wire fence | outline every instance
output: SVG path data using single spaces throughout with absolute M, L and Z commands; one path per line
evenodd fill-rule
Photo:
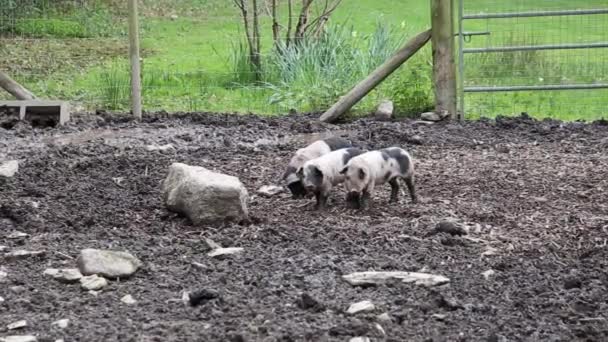
M 360 10 L 359 6 L 342 9 L 324 27 L 326 32 L 300 49 L 285 50 L 278 54 L 273 42 L 271 1 L 259 1 L 260 38 L 263 73 L 259 79 L 249 63 L 249 52 L 241 14 L 232 0 L 139 0 L 142 92 L 144 110 L 238 112 L 252 112 L 264 114 L 279 114 L 291 111 L 318 111 L 326 108 L 359 80 L 390 56 L 404 40 L 428 26 L 428 8 L 419 22 L 408 23 L 399 15 L 386 10 L 393 4 L 368 2 L 364 13 L 351 20 L 350 12 Z M 95 0 L 64 1 L 36 0 L 18 1 L 0 0 L 7 3 L 0 14 L 0 68 L 40 97 L 67 100 L 86 109 L 129 110 L 130 82 L 128 51 L 127 5 L 125 1 Z M 429 109 L 433 103 L 430 81 L 430 49 L 425 49 L 425 54 L 412 63 L 421 66 L 416 73 L 403 71 L 373 93 L 358 107 L 369 111 L 385 97 L 395 98 L 405 111 L 416 113 Z M 284 44 L 289 20 L 294 27 L 299 19 L 299 1 L 294 7 L 290 18 L 284 1 L 280 1 L 277 15 L 280 26 L 279 32 Z M 309 24 L 323 10 L 322 6 L 311 7 Z
M 461 89 L 460 107 L 471 117 L 501 114 L 510 115 L 524 112 L 537 116 L 573 119 L 594 119 L 608 116 L 608 3 L 604 1 L 585 0 L 555 1 L 543 0 L 533 1 L 460 0 L 459 27 L 462 32 L 460 53 Z

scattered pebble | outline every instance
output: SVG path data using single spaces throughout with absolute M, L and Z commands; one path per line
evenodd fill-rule
M 124 304 L 130 305 L 135 304 L 137 301 L 130 295 L 125 295 L 125 296 L 121 298 L 121 302 L 126 303 Z
M 68 319 L 61 319 L 51 323 L 51 326 L 56 327 L 60 329 L 64 329 L 68 327 L 70 320 Z
M 8 330 L 13 330 L 20 329 L 26 327 L 27 327 L 27 321 L 25 320 L 21 320 L 19 321 L 18 321 L 8 324 L 7 327 Z
M 3 252 L 8 249 L 8 246 L 0 245 L 0 252 Z
M 436 225 L 434 230 L 430 234 L 446 233 L 452 235 L 460 236 L 468 234 L 467 229 L 463 225 L 458 223 L 454 221 L 441 221 Z
M 8 277 L 8 273 L 1 269 L 0 270 L 0 283 L 6 282 Z
M 60 282 L 69 284 L 78 282 L 83 276 L 78 269 L 74 268 L 68 269 L 46 269 L 44 272 L 45 275 L 53 276 L 52 277 Z
M 169 150 L 174 150 L 175 148 L 172 144 L 160 145 L 153 144 L 145 146 L 145 150 L 150 152 L 152 151 L 156 151 L 165 152 Z
M 265 197 L 272 197 L 283 192 L 286 190 L 282 187 L 274 185 L 265 185 L 258 189 L 257 193 Z
M 3 338 L 0 338 L 0 342 L 36 342 L 37 340 L 38 339 L 34 336 L 30 335 L 25 335 L 21 336 L 7 336 Z
M 108 281 L 104 278 L 96 275 L 93 275 L 89 276 L 85 276 L 81 278 L 80 279 L 81 287 L 86 290 L 92 290 L 94 291 L 99 290 L 103 288 L 108 285 Z
M 0 164 L 0 177 L 11 178 L 18 172 L 19 164 L 17 160 L 11 160 Z
M 485 251 L 480 255 L 485 256 L 490 256 L 497 255 L 499 251 L 496 248 L 488 246 Z
M 307 293 L 302 293 L 296 304 L 301 309 L 305 310 L 320 311 L 324 310 L 324 306 L 317 300 L 311 296 Z
M 210 257 L 216 257 L 224 255 L 228 255 L 241 253 L 244 249 L 240 247 L 229 247 L 227 248 L 218 248 L 213 250 L 207 254 Z
M 392 322 L 393 320 L 393 319 L 389 313 L 383 313 L 379 315 L 375 318 L 380 322 L 386 322 L 384 323 Z
M 4 298 L 0 296 L 0 304 L 1 304 L 6 300 Z
M 444 314 L 433 314 L 432 317 L 436 319 L 442 321 L 440 320 L 444 320 L 447 316 Z
M 495 271 L 490 269 L 491 270 L 489 270 L 482 272 L 483 277 L 487 280 L 489 280 L 489 278 L 495 274 Z
M 19 239 L 24 238 L 29 236 L 30 235 L 19 231 L 15 231 L 5 237 L 8 239 Z
M 374 325 L 375 328 L 381 335 L 386 336 L 386 333 L 384 329 L 380 324 L 376 323 Z
M 77 259 L 78 268 L 83 275 L 89 275 L 98 274 L 107 278 L 125 278 L 135 273 L 142 264 L 141 261 L 132 255 L 126 252 L 91 249 L 83 249 Z
M 349 342 L 371 342 L 371 340 L 367 337 L 354 337 L 350 339 Z
M 358 302 L 351 305 L 350 306 L 347 311 L 348 314 L 356 314 L 360 312 L 366 312 L 375 310 L 375 308 L 374 304 L 370 301 L 360 301 L 362 302 Z
M 10 252 L 5 254 L 5 258 L 8 259 L 14 259 L 12 260 L 21 259 L 25 259 L 25 258 L 41 256 L 45 254 L 45 251 L 36 251 L 20 250 L 16 250 L 12 252 Z

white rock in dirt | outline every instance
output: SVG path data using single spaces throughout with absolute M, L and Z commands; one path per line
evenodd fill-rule
M 108 281 L 104 278 L 96 275 L 91 275 L 89 276 L 85 276 L 80 279 L 81 287 L 86 290 L 90 290 L 94 291 L 99 290 L 107 286 L 108 285 Z
M 480 254 L 483 256 L 493 256 L 498 254 L 499 250 L 493 247 L 488 246 L 485 251 Z
M 240 247 L 229 247 L 227 248 L 218 248 L 213 250 L 207 254 L 210 257 L 216 257 L 224 255 L 228 255 L 241 253 L 244 249 Z
M 173 163 L 169 169 L 168 175 L 164 181 L 162 187 L 163 199 L 168 209 L 186 216 L 196 225 L 220 223 L 227 221 L 237 221 L 249 219 L 247 206 L 248 198 L 248 192 L 238 178 L 220 173 L 213 172 L 203 167 L 191 166 L 181 163 Z
M 52 328 L 53 327 L 55 327 L 60 329 L 64 329 L 68 327 L 70 320 L 68 319 L 61 319 L 51 323 Z
M 12 160 L 1 163 L 0 164 L 0 177 L 10 178 L 12 177 L 18 172 L 19 164 L 17 160 Z
M 150 151 L 156 151 L 165 152 L 171 150 L 175 150 L 175 149 L 174 145 L 170 144 L 162 145 L 151 144 L 153 145 L 149 145 L 145 146 L 146 151 L 152 152 Z
M 257 192 L 260 195 L 269 198 L 281 193 L 285 190 L 283 187 L 274 185 L 265 185 L 258 189 Z
M 178 19 L 178 15 L 174 14 L 173 13 L 170 17 L 171 20 L 175 20 Z
M 20 329 L 26 327 L 27 327 L 27 321 L 25 320 L 21 320 L 19 321 L 18 321 L 8 324 L 7 327 L 8 330 L 13 330 Z
M 385 323 L 392 322 L 393 320 L 389 313 L 383 313 L 379 315 L 375 318 L 380 322 L 384 322 Z
M 0 283 L 3 283 L 7 281 L 8 279 L 8 274 L 4 269 L 0 269 Z
M 130 305 L 135 304 L 137 301 L 130 295 L 126 295 L 121 298 L 121 302 L 126 303 L 124 304 Z
M 444 284 L 450 282 L 449 278 L 443 276 L 417 272 L 401 272 L 397 271 L 389 272 L 357 272 L 342 276 L 343 279 L 353 286 L 362 285 L 382 284 L 391 279 L 399 279 L 405 283 L 412 283 L 425 286 L 435 286 Z
M 44 272 L 45 275 L 51 276 L 56 280 L 63 283 L 75 283 L 79 281 L 83 276 L 79 270 L 74 268 L 68 269 L 46 269 Z
M 0 304 L 1 304 L 6 300 L 4 298 L 0 296 Z
M 447 113 L 437 114 L 439 113 L 431 112 L 424 112 L 426 113 L 422 113 L 420 116 L 421 119 L 427 121 L 436 122 L 440 121 L 444 119 L 448 116 Z
M 14 335 L 12 336 L 7 336 L 3 338 L 0 338 L 0 342 L 36 342 L 37 338 L 35 336 L 29 335 L 24 335 L 20 336 Z
M 8 246 L 0 245 L 0 252 L 3 252 L 8 249 Z
M 98 274 L 108 278 L 127 278 L 136 272 L 142 264 L 141 261 L 132 255 L 126 252 L 92 249 L 83 249 L 77 259 L 78 268 L 83 275 L 89 275 Z
M 495 271 L 491 269 L 483 272 L 482 273 L 483 277 L 487 280 L 489 280 L 489 278 L 495 274 Z
M 8 259 L 25 259 L 25 258 L 41 256 L 45 254 L 45 251 L 36 251 L 20 250 L 16 250 L 5 254 L 5 258 Z
M 367 337 L 354 337 L 350 339 L 349 338 L 349 342 L 371 342 L 371 340 Z
M 18 231 L 14 231 L 6 236 L 7 239 L 17 239 L 24 238 L 29 236 L 29 234 Z
M 347 310 L 348 315 L 349 314 L 355 314 L 361 312 L 367 312 L 376 310 L 374 304 L 370 301 L 362 301 L 355 303 L 351 304 Z
M 378 106 L 374 114 L 376 120 L 383 121 L 389 120 L 392 118 L 394 110 L 394 105 L 392 101 L 388 100 L 383 100 Z

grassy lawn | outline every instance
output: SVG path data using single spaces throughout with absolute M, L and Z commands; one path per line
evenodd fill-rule
M 257 84 L 242 81 L 239 46 L 243 41 L 242 22 L 231 2 L 223 0 L 175 0 L 173 6 L 157 6 L 157 0 L 145 0 L 142 6 L 142 31 L 144 106 L 145 110 L 251 112 L 273 115 L 285 113 L 293 108 L 299 111 L 323 110 L 382 60 L 368 55 L 372 47 L 382 45 L 381 55 L 428 26 L 430 15 L 428 1 L 406 0 L 346 0 L 332 17 L 331 26 L 336 45 L 350 53 L 337 59 L 335 67 L 319 70 L 313 65 L 288 82 L 284 78 L 269 76 L 267 83 Z M 0 43 L 0 66 L 41 96 L 79 101 L 91 108 L 127 109 L 129 101 L 129 70 L 126 55 L 126 25 L 122 17 L 114 15 L 112 21 L 113 35 L 90 38 L 66 37 L 37 40 L 7 40 Z M 519 53 L 471 54 L 465 58 L 465 86 L 527 85 L 608 82 L 608 49 Z M 465 31 L 490 31 L 490 35 L 473 37 L 466 47 L 593 42 L 608 41 L 608 15 L 523 19 L 473 20 L 465 22 Z M 584 119 L 590 120 L 608 116 L 608 90 L 558 91 L 466 94 L 465 102 L 469 118 L 526 112 L 537 117 L 552 117 L 569 120 Z M 395 99 L 399 111 L 406 115 L 422 111 L 432 102 L 430 75 L 430 48 L 426 48 L 355 108 L 356 113 L 368 113 L 383 97 Z M 508 1 L 466 0 L 466 13 L 511 11 L 606 7 L 605 0 L 545 1 Z M 265 16 L 262 21 L 261 35 L 265 54 L 270 54 L 272 45 L 269 17 Z M 286 15 L 283 8 L 279 17 L 284 24 Z M 390 48 L 377 42 L 389 42 Z M 275 68 L 267 59 L 268 69 Z

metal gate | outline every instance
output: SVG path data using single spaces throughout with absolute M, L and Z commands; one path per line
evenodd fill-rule
M 458 0 L 458 50 L 459 112 L 469 118 L 488 116 L 517 114 L 525 112 L 537 117 L 551 117 L 569 120 L 583 119 L 592 120 L 608 116 L 608 0 L 572 0 L 568 2 L 549 0 L 514 0 L 510 1 L 488 0 Z

